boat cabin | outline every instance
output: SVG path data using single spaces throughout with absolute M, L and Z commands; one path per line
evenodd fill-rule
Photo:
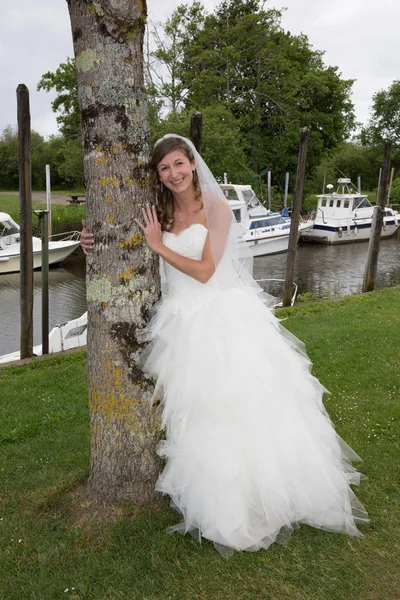
M 365 208 L 369 214 L 373 208 L 366 195 L 361 194 L 357 191 L 355 194 L 352 189 L 350 179 L 344 178 L 338 179 L 338 186 L 337 191 L 317 196 L 318 200 L 318 213 L 331 218 L 345 218 L 355 211 L 361 211 L 365 213 Z M 328 189 L 334 187 L 330 185 Z
M 223 184 L 219 184 L 224 195 L 229 202 L 245 202 L 250 218 L 256 218 L 257 216 L 264 215 L 267 211 L 261 202 L 260 202 L 251 186 L 249 185 Z
M 0 248 L 3 249 L 12 244 L 19 242 L 20 238 L 20 228 L 18 224 L 6 213 L 0 212 Z

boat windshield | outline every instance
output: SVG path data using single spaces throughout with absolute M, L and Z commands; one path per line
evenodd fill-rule
M 4 220 L 0 222 L 0 235 L 9 235 L 19 233 L 20 231 L 18 224 L 10 217 L 6 220 Z
M 233 188 L 229 188 L 225 189 L 222 189 L 222 191 L 224 195 L 227 200 L 240 200 L 235 189 Z
M 242 190 L 243 198 L 248 206 L 251 208 L 255 208 L 261 206 L 261 202 L 259 200 L 256 196 L 253 190 Z
M 354 199 L 353 206 L 353 210 L 358 209 L 371 207 L 371 204 L 367 198 L 363 197 L 358 197 Z
M 286 221 L 279 216 L 275 216 L 273 217 L 269 217 L 269 218 L 253 220 L 250 225 L 250 229 L 269 227 L 282 224 L 286 224 Z

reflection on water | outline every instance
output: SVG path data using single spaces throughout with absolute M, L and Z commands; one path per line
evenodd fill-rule
M 331 246 L 304 244 L 298 247 L 294 280 L 298 285 L 300 293 L 310 292 L 322 297 L 337 297 L 357 292 L 361 290 L 369 243 L 357 243 L 338 246 Z M 81 316 L 86 311 L 85 282 L 85 264 L 83 255 L 79 253 L 64 261 L 62 267 L 51 268 L 49 274 L 49 313 L 50 329 L 56 325 Z M 0 275 L 0 309 L 1 319 L 0 342 L 0 355 L 18 350 L 20 338 L 19 274 Z M 389 287 L 400 283 L 400 236 L 381 242 L 378 268 L 376 288 Z M 284 278 L 287 258 L 287 254 L 255 258 L 254 273 L 255 278 Z M 34 274 L 34 345 L 41 343 L 41 272 L 37 270 Z M 280 283 L 277 291 L 270 290 L 275 296 L 279 291 Z
M 49 326 L 50 330 L 56 325 L 81 316 L 86 311 L 85 266 L 84 261 L 78 256 L 63 262 L 63 267 L 49 269 Z M 1 320 L 0 355 L 19 350 L 20 338 L 20 273 L 14 273 L 0 276 L 0 304 Z M 41 344 L 41 271 L 34 271 L 34 302 L 33 309 L 34 345 Z
M 310 292 L 322 297 L 337 297 L 359 292 L 361 291 L 368 250 L 368 243 L 357 243 L 353 244 L 334 245 L 300 244 L 297 250 L 294 280 L 298 285 L 299 293 Z M 377 274 L 376 289 L 388 287 L 400 284 L 400 238 L 396 237 L 382 242 L 380 246 L 379 260 Z M 285 278 L 287 254 L 259 257 L 255 259 L 254 270 L 254 278 Z

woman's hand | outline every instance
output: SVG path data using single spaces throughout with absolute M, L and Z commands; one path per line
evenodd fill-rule
M 145 224 L 143 225 L 141 221 L 135 219 L 136 224 L 140 227 L 146 239 L 147 244 L 154 252 L 158 253 L 162 246 L 162 233 L 161 226 L 158 220 L 155 206 L 147 204 L 145 208 L 142 208 L 143 219 Z
M 83 251 L 85 255 L 88 255 L 89 253 L 92 249 L 94 245 L 94 237 L 92 233 L 88 233 L 86 229 L 86 221 L 82 219 L 82 230 L 80 236 L 80 244 Z

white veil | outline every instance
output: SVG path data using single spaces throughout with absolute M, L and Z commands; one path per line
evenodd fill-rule
M 261 289 L 253 278 L 249 270 L 249 264 L 253 265 L 250 252 L 246 248 L 246 243 L 241 240 L 245 228 L 237 222 L 229 203 L 207 165 L 198 152 L 192 142 L 188 139 L 175 134 L 168 134 L 156 141 L 155 147 L 162 141 L 169 138 L 178 138 L 184 141 L 192 151 L 195 161 L 197 174 L 202 194 L 202 199 L 207 220 L 212 254 L 215 266 L 215 272 L 208 284 L 220 289 L 231 287 L 251 286 L 261 293 Z M 160 270 L 163 295 L 167 293 L 163 265 L 161 260 Z M 272 304 L 274 299 L 263 294 L 265 303 Z

